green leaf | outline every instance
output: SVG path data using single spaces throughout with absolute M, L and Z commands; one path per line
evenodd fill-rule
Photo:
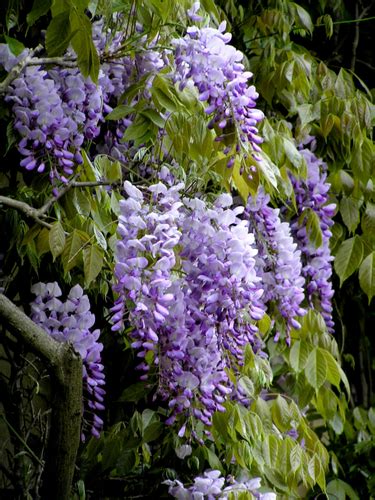
M 172 90 L 167 80 L 159 75 L 154 78 L 152 87 L 150 91 L 152 96 L 153 101 L 158 109 L 165 108 L 167 111 L 174 112 L 178 110 L 177 99 Z
M 158 127 L 163 128 L 165 124 L 165 120 L 156 110 L 152 109 L 145 109 L 140 112 L 141 115 L 144 116 Z
M 67 12 L 71 10 L 73 8 L 72 3 L 73 0 L 53 0 L 51 8 L 53 18 L 57 16 L 63 12 Z
M 94 225 L 93 229 L 96 240 L 100 247 L 105 251 L 107 250 L 107 241 L 102 232 Z
M 65 273 L 69 272 L 72 268 L 79 264 L 81 259 L 82 254 L 82 250 L 89 240 L 89 236 L 82 231 L 75 229 L 70 233 L 66 239 L 66 243 L 62 255 L 62 261 Z
M 31 11 L 28 14 L 26 18 L 28 25 L 31 26 L 41 17 L 46 14 L 49 10 L 52 4 L 52 0 L 34 0 L 33 6 Z
M 359 209 L 361 204 L 361 201 L 354 198 L 350 196 L 346 197 L 343 197 L 340 202 L 340 212 L 343 220 L 346 226 L 350 232 L 354 232 L 358 225 L 360 221 L 360 213 Z
M 362 261 L 363 257 L 364 250 L 363 245 L 361 238 L 356 234 L 354 237 L 344 241 L 341 245 L 338 251 L 334 261 L 334 268 L 336 272 L 340 279 L 340 287 L 344 282 L 344 281 L 356 271 L 359 267 Z
M 125 105 L 121 104 L 112 110 L 105 118 L 107 120 L 119 120 L 135 112 L 135 110 L 133 106 Z
M 11 52 L 16 56 L 20 55 L 25 48 L 25 47 L 22 42 L 6 35 L 4 35 L 5 40 Z
M 87 286 L 97 277 L 101 270 L 103 266 L 103 251 L 96 245 L 93 244 L 83 249 L 83 258 L 84 270 L 85 286 Z
M 136 145 L 142 143 L 144 138 L 150 130 L 150 122 L 139 114 L 132 124 L 128 127 L 127 127 L 123 136 L 122 141 L 135 141 Z
M 149 409 L 145 409 L 142 413 L 141 420 L 141 430 L 142 436 L 145 429 L 154 423 L 158 423 L 159 422 L 159 418 L 157 414 L 154 410 Z
M 217 455 L 212 451 L 208 448 L 206 448 L 207 458 L 207 460 L 212 470 L 219 470 L 223 473 L 224 471 L 223 466 Z
M 299 20 L 299 25 L 303 27 L 305 29 L 311 34 L 313 32 L 314 26 L 312 22 L 311 18 L 308 12 L 303 8 L 299 5 L 293 2 L 292 6 L 293 4 L 297 18 L 298 22 Z
M 236 189 L 237 189 L 245 203 L 247 202 L 250 192 L 249 186 L 244 178 L 244 177 L 240 172 L 240 163 L 236 157 L 235 163 L 232 168 L 232 181 Z
M 303 162 L 303 158 L 301 153 L 299 152 L 294 143 L 290 140 L 286 138 L 283 138 L 283 144 L 286 156 L 295 168 L 299 168 Z
M 319 412 L 323 417 L 324 419 L 329 420 L 333 419 L 337 413 L 337 398 L 334 393 L 330 388 L 323 385 L 319 390 L 316 396 L 316 407 Z
M 333 418 L 329 420 L 329 424 L 336 434 L 339 435 L 344 431 L 344 423 L 340 415 L 336 413 Z
M 327 380 L 333 385 L 338 388 L 339 388 L 341 379 L 340 369 L 340 365 L 332 355 L 331 353 L 324 349 L 318 348 L 324 356 L 326 360 L 327 366 Z
M 37 253 L 39 257 L 45 253 L 49 252 L 50 250 L 49 236 L 50 232 L 47 228 L 43 228 L 38 235 L 36 239 L 36 247 Z
M 149 384 L 145 382 L 138 382 L 126 388 L 119 399 L 120 402 L 137 402 L 146 396 L 150 391 Z
M 77 55 L 77 64 L 83 75 L 86 77 L 90 76 L 93 81 L 96 82 L 98 77 L 99 69 L 99 57 L 95 46 L 92 39 L 92 25 L 85 13 L 73 10 L 70 12 L 69 21 L 74 35 L 71 40 L 73 48 Z
M 302 464 L 302 456 L 303 454 L 301 446 L 297 444 L 294 447 L 291 451 L 289 456 L 292 472 L 295 473 L 301 468 Z
M 248 397 L 252 398 L 254 395 L 254 385 L 252 381 L 249 377 L 245 376 L 243 376 L 239 379 L 238 384 L 242 389 Z
M 361 227 L 364 234 L 366 234 L 366 237 L 371 239 L 375 239 L 375 205 L 370 202 L 367 202 L 366 208 L 364 213 L 363 214 L 361 222 Z
M 319 248 L 322 244 L 323 240 L 322 231 L 320 225 L 320 220 L 318 214 L 313 210 L 307 207 L 302 213 L 299 219 L 301 224 L 305 225 L 306 228 L 306 232 L 310 242 L 316 247 L 314 248 Z
M 375 293 L 375 251 L 373 251 L 364 259 L 359 269 L 359 280 L 362 290 L 367 294 L 369 305 Z
M 271 411 L 274 423 L 276 424 L 280 431 L 285 432 L 290 429 L 290 415 L 289 406 L 284 397 L 278 395 L 276 399 L 274 400 Z
M 134 450 L 130 449 L 125 449 L 125 451 L 119 455 L 116 464 L 116 470 L 118 474 L 124 476 L 128 475 L 131 470 L 136 466 L 139 461 L 138 453 Z
M 334 479 L 328 483 L 326 492 L 327 494 L 328 500 L 345 500 L 349 497 L 349 500 L 360 500 L 358 496 L 351 486 L 347 483 L 339 479 Z
M 73 35 L 69 19 L 69 13 L 70 12 L 66 11 L 59 14 L 52 19 L 47 29 L 46 36 L 46 46 L 47 52 L 50 57 L 63 55 L 68 47 L 70 42 Z
M 52 227 L 49 233 L 49 244 L 52 255 L 54 260 L 63 252 L 65 245 L 66 240 L 65 233 L 64 229 L 59 221 L 53 223 Z
M 313 347 L 310 344 L 303 340 L 296 340 L 293 344 L 290 350 L 289 355 L 289 362 L 293 370 L 297 373 L 301 372 L 305 368 L 307 361 L 309 355 Z
M 278 460 L 279 442 L 276 436 L 270 433 L 263 442 L 262 449 L 263 447 L 263 453 L 264 459 L 266 463 L 270 468 L 274 467 Z
M 162 433 L 164 428 L 162 423 L 158 421 L 159 422 L 153 422 L 149 424 L 146 428 L 144 428 L 142 436 L 142 440 L 144 443 L 148 443 L 156 440 Z
M 319 389 L 327 379 L 327 362 L 321 348 L 316 348 L 310 353 L 306 364 L 305 371 L 305 375 L 307 380 L 314 389 Z

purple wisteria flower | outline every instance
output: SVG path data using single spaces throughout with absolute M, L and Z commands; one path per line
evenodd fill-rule
M 302 180 L 290 175 L 296 198 L 297 214 L 290 222 L 293 235 L 302 254 L 303 266 L 302 273 L 306 280 L 306 292 L 309 305 L 321 313 L 324 319 L 329 332 L 334 333 L 334 323 L 332 317 L 332 298 L 334 294 L 331 281 L 333 258 L 330 253 L 329 242 L 332 233 L 330 229 L 333 224 L 333 217 L 337 205 L 328 202 L 330 184 L 326 182 L 327 174 L 327 165 L 314 154 L 314 140 L 310 136 L 311 148 L 301 146 L 300 150 L 307 163 L 307 180 Z M 317 247 L 310 240 L 306 230 L 306 226 L 303 222 L 303 214 L 308 209 L 314 211 L 318 216 L 322 237 L 322 246 Z
M 10 85 L 5 100 L 13 104 L 12 110 L 15 117 L 14 127 L 21 136 L 21 140 L 18 145 L 18 149 L 23 158 L 19 164 L 27 170 L 36 170 L 41 173 L 48 168 L 51 180 L 56 179 L 66 182 L 66 176 L 71 175 L 75 164 L 82 163 L 82 157 L 78 151 L 84 140 L 84 136 L 80 130 L 79 126 L 86 118 L 75 109 L 67 113 L 67 109 L 76 108 L 67 94 L 65 102 L 58 84 L 47 72 L 38 66 L 26 67 L 23 75 L 15 79 Z M 80 89 L 76 87 L 73 99 L 77 100 Z
M 105 29 L 103 19 L 93 23 L 93 40 L 99 52 L 105 60 L 102 64 L 99 75 L 99 84 L 103 94 L 103 106 L 104 116 L 108 115 L 118 104 L 119 100 L 129 86 L 137 82 L 142 78 L 145 78 L 143 93 L 146 99 L 150 99 L 149 89 L 156 74 L 164 67 L 166 62 L 163 53 L 154 49 L 155 41 L 148 42 L 146 35 L 139 37 L 134 48 L 135 53 L 134 57 L 127 55 L 118 55 L 122 50 L 123 45 L 126 40 L 126 32 L 122 30 L 113 33 L 109 28 Z M 107 122 L 107 128 L 104 133 L 104 138 L 97 144 L 97 151 L 102 154 L 107 154 L 118 161 L 126 162 L 129 155 L 129 144 L 121 140 L 127 128 L 132 122 L 131 115 L 112 122 Z M 135 98 L 132 102 L 135 106 L 137 98 Z M 138 26 L 138 32 L 143 30 Z
M 180 194 L 183 184 L 168 186 L 161 182 L 151 186 L 143 193 L 126 180 L 124 187 L 128 198 L 120 202 L 121 213 L 118 227 L 119 241 L 117 245 L 114 290 L 118 295 L 113 311 L 113 330 L 121 330 L 126 312 L 134 329 L 131 335 L 133 339 L 132 345 L 141 361 L 138 367 L 143 371 L 142 379 L 146 379 L 151 368 L 156 364 L 158 373 L 158 394 L 167 402 L 172 414 L 167 423 L 172 423 L 177 415 L 193 416 L 209 426 L 214 411 L 225 411 L 223 404 L 229 395 L 235 396 L 235 392 L 226 370 L 231 369 L 236 373 L 243 360 L 244 347 L 249 343 L 256 352 L 260 347 L 255 322 L 263 317 L 264 308 L 261 298 L 263 292 L 255 268 L 254 236 L 249 232 L 247 222 L 238 218 L 244 207 L 231 208 L 232 200 L 230 195 L 220 195 L 211 208 L 202 200 L 182 198 Z
M 0 65 L 8 72 L 12 70 L 16 64 L 26 57 L 29 51 L 28 49 L 24 49 L 17 57 L 11 51 L 8 45 L 4 43 L 0 43 Z
M 113 35 L 103 29 L 103 20 L 93 23 L 93 39 L 98 50 L 107 60 L 102 64 L 99 73 L 98 84 L 94 84 L 90 78 L 84 78 L 78 69 L 57 67 L 52 68 L 35 65 L 24 68 L 22 74 L 11 82 L 4 99 L 11 104 L 14 117 L 14 127 L 21 138 L 17 147 L 22 157 L 19 165 L 29 171 L 48 172 L 52 183 L 57 180 L 66 183 L 78 165 L 83 161 L 80 151 L 81 146 L 95 139 L 99 143 L 97 152 L 108 154 L 114 158 L 125 162 L 128 146 L 121 141 L 127 127 L 132 123 L 128 116 L 103 128 L 105 118 L 117 105 L 119 99 L 128 87 L 145 76 L 144 93 L 149 98 L 149 89 L 153 76 L 165 66 L 164 55 L 153 49 L 154 42 L 147 42 L 146 34 L 138 40 L 134 56 L 118 56 L 117 52 L 121 49 L 125 37 L 124 32 L 117 32 Z M 18 58 L 12 54 L 6 44 L 0 44 L 0 63 L 8 72 L 23 57 L 28 53 L 26 49 Z M 72 52 L 68 49 L 67 56 L 73 56 Z
M 272 208 L 269 204 L 270 199 L 261 188 L 256 198 L 250 197 L 246 207 L 246 217 L 248 218 L 250 230 L 254 233 L 259 252 L 257 262 L 265 291 L 264 302 L 275 309 L 276 316 L 283 318 L 285 325 L 285 334 L 287 343 L 290 344 L 290 331 L 292 327 L 297 329 L 301 326 L 296 317 L 305 315 L 307 311 L 300 306 L 304 298 L 304 285 L 305 281 L 302 272 L 301 251 L 297 249 L 297 245 L 293 240 L 289 224 L 280 220 L 279 209 Z M 282 324 L 277 320 L 277 330 L 275 336 L 276 341 L 280 336 Z
M 221 472 L 217 470 L 209 470 L 204 472 L 202 476 L 197 476 L 194 480 L 193 484 L 189 487 L 185 487 L 179 480 L 167 480 L 163 482 L 169 487 L 168 492 L 171 496 L 180 500 L 211 500 L 216 499 L 226 500 L 242 493 L 248 492 L 252 494 L 252 498 L 260 500 L 276 500 L 276 494 L 272 492 L 262 493 L 257 490 L 261 487 L 261 482 L 260 478 L 253 478 L 251 479 L 244 475 L 242 478 L 235 479 L 231 477 L 225 478 L 221 477 Z
M 31 304 L 31 319 L 39 325 L 53 338 L 59 342 L 71 342 L 75 350 L 81 357 L 83 361 L 84 407 L 84 414 L 82 432 L 83 441 L 88 430 L 93 436 L 98 437 L 104 423 L 97 413 L 105 408 L 103 404 L 105 392 L 104 388 L 105 378 L 101 361 L 101 352 L 104 346 L 98 341 L 100 333 L 98 329 L 90 331 L 95 322 L 95 316 L 91 313 L 89 300 L 79 285 L 74 286 L 70 291 L 65 302 L 60 299 L 62 292 L 57 282 L 51 283 L 36 283 L 30 290 L 37 296 Z
M 191 80 L 199 93 L 199 100 L 207 102 L 206 113 L 213 116 L 209 126 L 217 125 L 218 129 L 224 129 L 228 126 L 235 126 L 237 133 L 237 151 L 242 146 L 250 145 L 253 151 L 259 152 L 262 140 L 258 134 L 257 125 L 264 117 L 263 112 L 255 108 L 258 95 L 254 86 L 249 86 L 248 81 L 252 76 L 252 72 L 244 71 L 243 54 L 230 44 L 231 34 L 225 33 L 226 23 L 222 22 L 218 29 L 191 27 L 187 29 L 187 33 L 183 38 L 171 40 L 175 48 L 175 80 L 180 82 L 180 89 L 184 88 Z

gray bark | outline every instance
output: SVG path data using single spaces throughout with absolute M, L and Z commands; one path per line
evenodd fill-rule
M 16 338 L 45 362 L 51 377 L 53 396 L 51 421 L 48 444 L 47 458 L 43 474 L 42 497 L 49 500 L 53 498 L 63 500 L 71 498 L 71 490 L 77 453 L 80 440 L 80 435 L 82 412 L 82 360 L 69 343 L 58 343 L 36 324 L 12 302 L 0 293 L 0 318 Z

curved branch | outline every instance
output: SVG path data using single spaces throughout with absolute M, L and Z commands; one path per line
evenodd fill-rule
M 9 197 L 0 196 L 0 204 L 2 204 L 18 210 L 22 212 L 29 217 L 33 219 L 40 224 L 49 229 L 51 229 L 52 225 L 40 219 L 45 216 L 43 212 L 42 214 L 39 210 L 32 207 L 26 203 Z
M 103 180 L 105 181 L 81 182 L 72 181 L 61 188 L 57 195 L 52 197 L 41 207 L 37 209 L 24 202 L 5 196 L 0 195 L 0 205 L 2 204 L 20 211 L 24 213 L 28 217 L 32 218 L 38 223 L 48 229 L 52 229 L 52 225 L 42 219 L 46 217 L 48 212 L 52 206 L 72 188 L 94 187 L 103 186 L 117 185 L 117 183 L 113 183 Z

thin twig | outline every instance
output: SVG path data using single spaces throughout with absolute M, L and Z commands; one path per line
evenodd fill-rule
M 39 218 L 44 216 L 44 214 L 39 214 L 37 209 L 32 207 L 26 203 L 9 197 L 0 196 L 0 204 L 2 204 L 18 210 L 22 212 L 29 217 L 32 218 L 41 225 L 51 230 L 52 225 L 44 221 Z
M 30 62 L 30 61 L 34 59 L 34 54 L 43 49 L 42 45 L 38 45 L 35 49 L 31 50 L 29 54 L 11 69 L 11 70 L 2 82 L 0 82 L 0 95 L 6 94 L 8 88 L 12 81 L 18 77 L 23 70 Z
M 54 65 L 66 67 L 71 68 L 77 68 L 77 63 L 75 58 L 57 57 L 34 57 L 28 61 L 26 65 L 29 66 L 35 66 L 52 64 Z
M 5 196 L 0 196 L 0 204 L 2 204 L 18 210 L 22 212 L 27 216 L 33 219 L 41 225 L 51 230 L 52 225 L 43 220 L 52 206 L 72 188 L 77 188 L 92 187 L 116 185 L 118 183 L 114 183 L 104 180 L 102 181 L 88 181 L 82 182 L 72 181 L 61 188 L 57 195 L 52 197 L 41 207 L 37 209 L 24 202 Z
M 350 67 L 352 71 L 355 71 L 356 60 L 358 44 L 359 44 L 360 32 L 360 28 L 359 24 L 362 19 L 364 19 L 368 12 L 368 7 L 364 8 L 360 15 L 359 12 L 359 6 L 357 3 L 355 7 L 356 20 L 355 29 L 355 33 L 353 42 L 352 47 L 352 52 L 351 63 Z M 362 2 L 360 2 L 360 3 L 362 7 Z

